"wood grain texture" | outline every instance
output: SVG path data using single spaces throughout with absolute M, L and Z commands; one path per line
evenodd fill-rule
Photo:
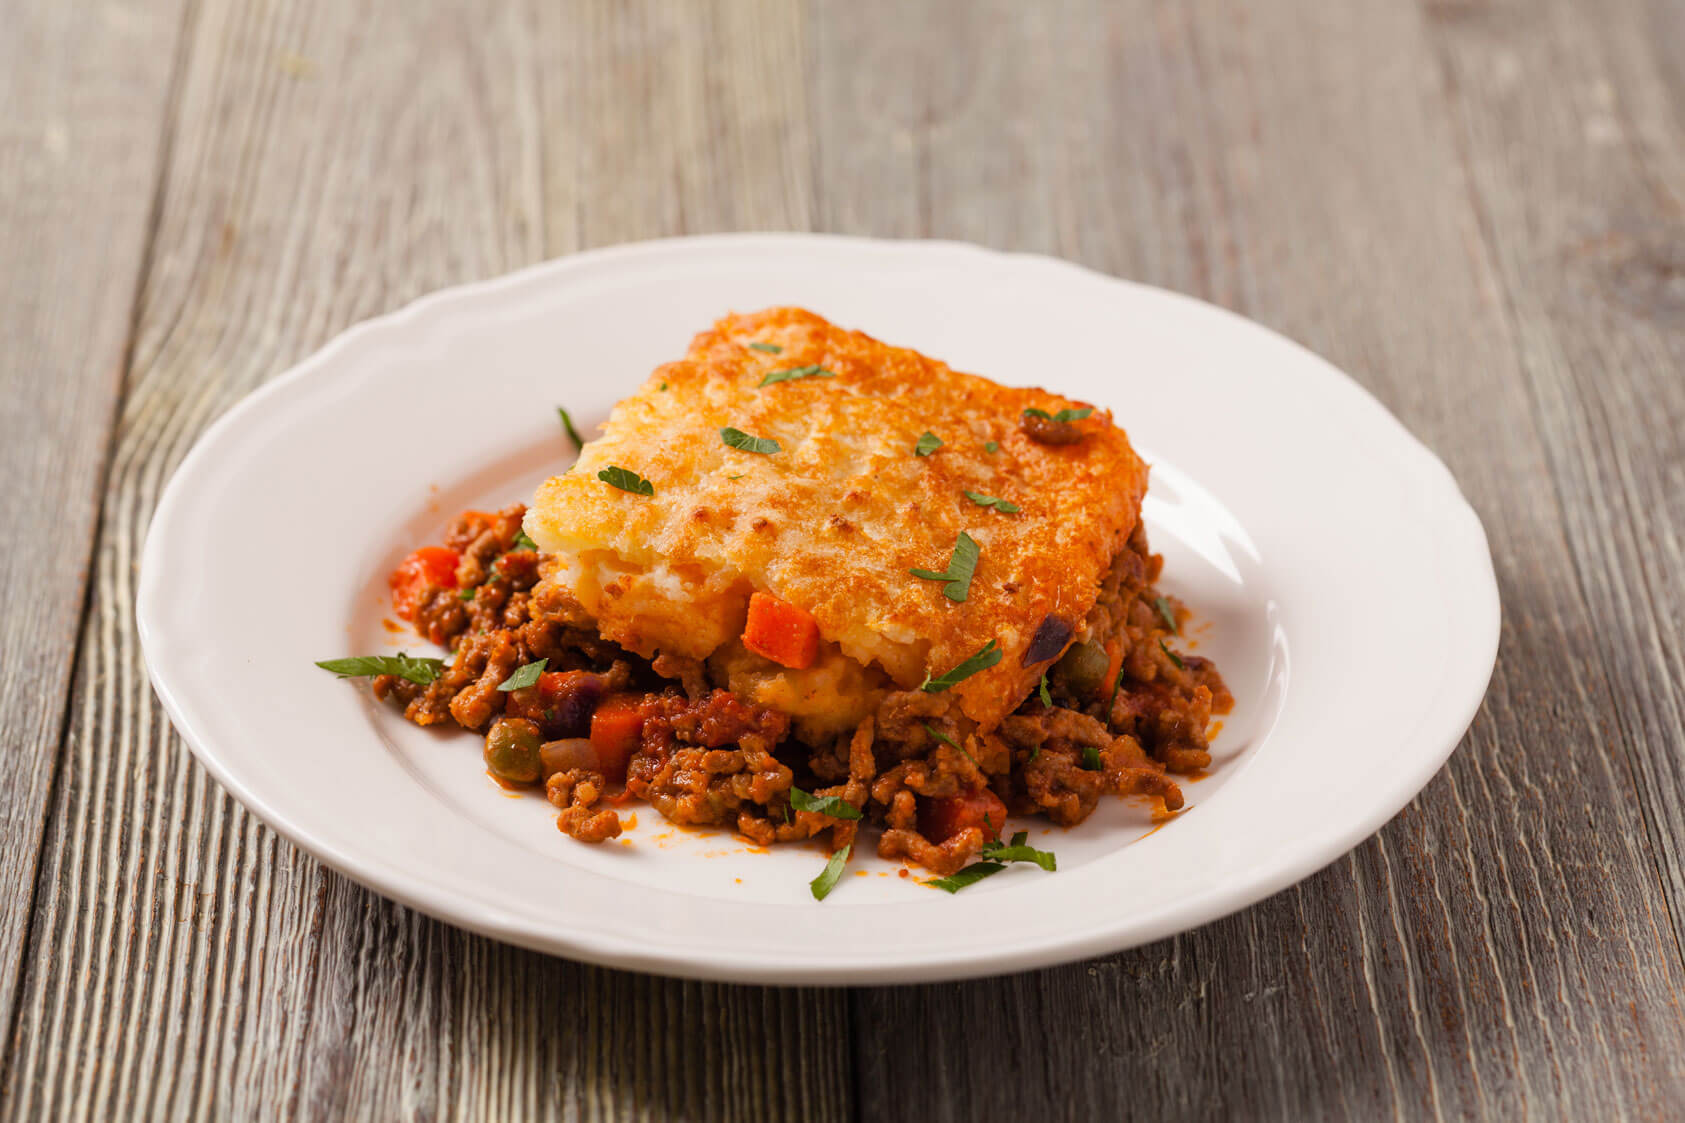
M 8 829 L 0 845 L 0 989 L 23 970 L 0 1092 L 6 1118 L 897 1118 L 1669 1118 L 1685 1106 L 1685 690 L 1685 196 L 1685 12 L 1669 0 L 1362 0 L 1233 5 L 1214 0 L 733 3 L 199 0 L 197 5 L 24 6 L 21 36 L 0 36 L 0 324 L 8 477 L 0 511 L 27 544 L 50 532 L 95 564 L 72 688 L 67 679 L 85 572 L 28 548 L 0 551 L 0 573 L 29 596 L 0 622 L 0 762 Z M 131 620 L 137 550 L 162 483 L 212 417 L 345 326 L 430 290 L 591 245 L 670 234 L 808 226 L 851 233 L 951 237 L 1060 255 L 1227 305 L 1299 339 L 1358 377 L 1448 461 L 1488 526 L 1505 603 L 1502 650 L 1488 701 L 1449 767 L 1380 835 L 1309 880 L 1241 914 L 1144 949 L 1070 967 L 972 983 L 846 992 L 723 987 L 607 972 L 496 945 L 375 898 L 305 858 L 237 807 L 186 754 L 145 685 Z M 28 941 L 18 934 L 41 844 Z
M 241 396 L 351 323 L 445 284 L 493 275 L 590 241 L 763 222 L 780 225 L 802 221 L 807 165 L 766 156 L 803 129 L 797 12 L 745 6 L 725 17 L 674 5 L 486 6 L 392 0 L 389 4 L 202 4 L 192 21 L 156 229 L 99 531 L 94 588 L 46 848 L 2 1107 L 7 1118 L 684 1118 L 827 1119 L 849 1114 L 846 1001 L 840 993 L 683 984 L 578 966 L 475 938 L 371 896 L 300 855 L 235 805 L 187 755 L 146 686 L 132 625 L 136 554 L 161 486 L 206 424 Z
M 0 935 L 0 1015 L 9 1027 L 40 846 L 69 695 L 101 482 L 142 263 L 149 240 L 151 208 L 165 136 L 169 83 L 180 24 L 178 3 L 162 3 L 143 19 L 126 7 L 54 0 L 26 0 L 6 5 L 0 37 L 0 355 L 0 520 L 9 542 L 0 552 L 0 587 L 8 591 L 0 622 Z
M 1685 1098 L 1685 1040 L 1676 1009 L 1682 975 L 1669 898 L 1655 871 L 1669 862 L 1647 801 L 1677 807 L 1678 724 L 1659 714 L 1648 741 L 1620 715 L 1667 705 L 1666 662 L 1647 675 L 1608 648 L 1662 646 L 1585 590 L 1582 535 L 1610 536 L 1612 524 L 1575 526 L 1599 505 L 1595 490 L 1542 487 L 1560 450 L 1596 448 L 1673 472 L 1679 460 L 1649 459 L 1677 430 L 1636 449 L 1613 428 L 1595 440 L 1539 422 L 1528 329 L 1509 313 L 1505 273 L 1464 151 L 1506 152 L 1511 132 L 1497 127 L 1467 146 L 1449 115 L 1434 14 L 1384 3 L 1252 6 L 1139 4 L 1075 10 L 1000 4 L 985 52 L 960 39 L 952 92 L 922 80 L 928 66 L 948 67 L 918 32 L 919 58 L 877 34 L 897 5 L 830 10 L 816 116 L 820 153 L 913 149 L 907 160 L 863 169 L 855 186 L 844 156 L 821 179 L 850 198 L 883 198 L 893 229 L 1050 251 L 1228 305 L 1311 345 L 1369 385 L 1451 464 L 1491 531 L 1507 609 L 1502 658 L 1488 703 L 1452 764 L 1386 831 L 1320 875 L 1248 912 L 1165 943 L 1092 964 L 976 984 L 856 993 L 853 1017 L 861 1113 L 923 1119 L 1149 1117 L 1658 1117 Z M 1626 46 L 1634 28 L 1594 28 L 1590 13 L 1558 30 L 1557 49 L 1596 59 L 1586 42 Z M 1629 556 L 1599 569 L 1611 599 L 1655 561 Z M 1685 401 L 1673 361 L 1674 385 L 1651 381 L 1658 431 Z M 1561 107 L 1537 102 L 1548 66 L 1515 94 L 1543 120 L 1573 122 Z M 1058 66 L 1027 82 L 1017 66 L 1044 54 L 1059 43 Z M 875 75 L 871 98 L 827 77 L 847 70 Z M 1514 202 L 1545 202 L 1524 174 L 1510 186 Z M 821 221 L 853 227 L 856 215 L 827 207 Z M 1652 88 L 1652 128 L 1665 123 Z M 1549 203 L 1572 213 L 1585 199 Z M 981 136 L 994 142 L 978 169 Z

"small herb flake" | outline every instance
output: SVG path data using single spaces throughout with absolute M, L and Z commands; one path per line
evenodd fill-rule
M 1056 857 L 1052 852 L 1037 849 L 1027 845 L 1027 832 L 1020 832 L 1014 835 L 1009 843 L 1004 844 L 999 842 L 984 845 L 979 855 L 988 860 L 1001 863 L 1020 862 L 1032 862 L 1047 872 L 1056 872 Z
M 815 899 L 821 901 L 834 889 L 840 879 L 851 854 L 852 842 L 850 844 L 832 854 L 823 871 L 810 882 L 810 891 Z
M 547 658 L 521 666 L 496 688 L 502 692 L 511 692 L 515 690 L 530 687 L 537 683 L 547 664 Z
M 997 441 L 991 440 L 984 443 L 984 448 L 986 452 L 992 455 L 999 451 L 1000 446 Z
M 761 342 L 752 342 L 747 345 L 750 349 L 769 354 L 781 354 L 783 349 L 780 345 Z
M 981 861 L 973 864 L 950 876 L 933 880 L 927 884 L 951 894 L 955 893 L 1005 869 L 1005 864 L 993 861 Z
M 935 739 L 959 752 L 975 765 L 981 767 L 976 760 L 965 748 L 933 726 L 928 723 L 921 723 L 928 734 Z
M 597 478 L 615 488 L 635 494 L 653 497 L 654 489 L 652 482 L 629 470 L 616 465 L 611 465 L 597 473 Z
M 557 406 L 557 413 L 568 436 L 577 449 L 582 449 L 584 442 L 574 425 L 568 411 L 563 407 Z
M 1044 672 L 1041 676 L 1038 689 L 1039 697 L 1045 707 L 1051 709 L 1053 704 L 1050 694 L 1047 674 Z
M 814 363 L 804 366 L 784 369 L 768 373 L 756 387 L 761 388 L 780 382 L 810 378 L 835 378 L 836 374 Z
M 748 452 L 771 455 L 782 450 L 778 440 L 768 438 L 759 438 L 732 427 L 725 427 L 720 430 L 721 438 L 724 444 L 735 449 Z
M 919 689 L 929 693 L 943 692 L 967 678 L 999 663 L 1003 657 L 997 640 L 991 639 L 983 648 L 951 670 L 933 680 L 927 676 Z
M 922 457 L 927 456 L 943 445 L 943 441 L 930 431 L 926 431 L 918 438 L 915 448 L 915 455 Z
M 659 384 L 659 390 L 663 392 L 667 391 L 669 388 L 669 384 L 664 381 Z
M 1115 707 L 1115 703 L 1121 688 L 1121 684 L 1125 671 L 1125 665 L 1120 665 L 1115 677 L 1111 693 L 1105 711 L 1108 718 Z
M 460 600 L 465 601 L 469 601 L 473 600 L 476 594 L 476 587 L 471 587 L 460 590 L 458 595 Z
M 989 496 L 967 490 L 963 493 L 973 502 L 985 508 L 992 507 L 1000 513 L 1009 514 L 1019 513 L 1020 507 L 1004 499 Z
M 317 666 L 330 671 L 342 678 L 390 675 L 424 686 L 436 681 L 445 664 L 439 659 L 410 657 L 400 651 L 396 656 L 357 656 L 316 662 Z
M 1063 409 L 1051 414 L 1047 411 L 1037 408 L 1028 408 L 1023 411 L 1026 416 L 1037 417 L 1057 423 L 1066 423 L 1087 418 L 1094 412 L 1092 407 L 1078 409 Z
M 519 549 L 538 551 L 537 543 L 527 535 L 524 529 L 517 532 L 512 548 Z
M 1082 767 L 1089 771 L 1102 771 L 1104 766 L 1098 747 L 1091 745 L 1085 745 L 1082 750 Z
M 1161 595 L 1155 598 L 1155 606 L 1157 610 L 1169 629 L 1174 633 L 1179 633 L 1179 627 L 1175 613 L 1170 603 L 1166 597 Z
M 857 820 L 861 818 L 861 811 L 839 796 L 814 796 L 793 786 L 790 790 L 790 803 L 796 810 L 824 814 L 841 820 Z
M 970 585 L 980 553 L 977 543 L 963 530 L 959 534 L 946 571 L 938 572 L 916 568 L 908 570 L 910 574 L 921 579 L 946 582 L 942 593 L 953 602 L 965 602 L 968 596 Z
M 1185 670 L 1185 663 L 1177 654 L 1168 647 L 1163 639 L 1159 639 L 1159 645 L 1164 653 L 1179 670 Z

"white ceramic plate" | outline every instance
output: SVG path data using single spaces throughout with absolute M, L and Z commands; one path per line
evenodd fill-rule
M 1443 763 L 1473 718 L 1496 658 L 1499 600 L 1483 529 L 1445 468 L 1369 395 L 1324 361 L 1255 324 L 1191 299 L 1105 277 L 1066 263 L 957 245 L 778 235 L 668 240 L 589 253 L 430 297 L 351 331 L 229 412 L 198 443 L 160 501 L 144 552 L 137 615 L 152 682 L 184 739 L 221 784 L 281 834 L 355 880 L 431 915 L 518 944 L 618 967 L 741 981 L 880 984 L 996 973 L 1082 958 L 1163 937 L 1244 907 L 1331 862 L 1394 815 Z M 1146 806 L 1114 801 L 1074 831 L 1024 823 L 1060 860 L 1055 875 L 1018 865 L 955 896 L 929 889 L 863 850 L 827 901 L 814 902 L 806 887 L 825 859 L 815 846 L 754 850 L 730 835 L 676 831 L 645 807 L 625 843 L 588 847 L 561 836 L 542 797 L 508 795 L 484 776 L 477 736 L 422 731 L 312 661 L 395 649 L 383 577 L 413 546 L 435 540 L 457 510 L 515 502 L 570 459 L 553 408 L 564 403 L 585 429 L 720 313 L 790 303 L 1006 383 L 1046 386 L 1111 407 L 1154 469 L 1145 517 L 1170 589 L 1194 608 L 1197 650 L 1216 659 L 1238 701 L 1218 738 L 1210 777 L 1184 786 L 1190 808 L 1157 830 Z

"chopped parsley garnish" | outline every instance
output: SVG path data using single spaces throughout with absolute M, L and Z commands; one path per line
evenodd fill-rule
M 978 762 L 958 743 L 928 723 L 921 723 L 928 734 L 935 739 L 959 752 L 976 766 Z
M 999 450 L 1000 446 L 997 441 L 992 440 L 985 442 L 984 447 L 985 451 L 990 454 L 996 454 Z
M 1102 771 L 1104 766 L 1098 747 L 1091 745 L 1085 745 L 1082 749 L 1082 767 L 1089 771 Z
M 668 390 L 669 386 L 668 382 L 662 381 L 659 386 L 659 390 L 664 392 Z
M 783 349 L 780 345 L 761 342 L 752 342 L 747 345 L 750 349 L 769 354 L 780 354 Z
M 861 818 L 861 811 L 839 796 L 814 796 L 793 786 L 790 790 L 790 803 L 797 810 L 828 815 L 834 818 L 846 820 L 857 820 Z
M 832 855 L 823 871 L 810 882 L 810 890 L 814 898 L 821 901 L 833 890 L 840 879 L 851 854 L 852 842 Z
M 1106 708 L 1106 714 L 1108 718 L 1114 708 L 1116 699 L 1121 689 L 1121 684 L 1125 671 L 1125 665 L 1120 664 L 1119 668 L 1115 677 L 1111 693 Z
M 1185 670 L 1185 663 L 1180 657 L 1165 644 L 1164 640 L 1160 639 L 1159 645 L 1164 653 L 1179 670 Z
M 943 692 L 967 678 L 999 663 L 1003 657 L 996 640 L 991 639 L 983 648 L 951 670 L 933 680 L 928 675 L 920 687 L 922 691 L 930 693 Z
M 738 450 L 769 455 L 781 451 L 781 446 L 777 440 L 769 438 L 759 438 L 732 427 L 725 427 L 720 430 L 721 438 L 724 444 Z
M 916 568 L 908 570 L 910 574 L 921 579 L 946 582 L 942 593 L 949 599 L 956 602 L 963 602 L 967 599 L 970 585 L 980 553 L 977 543 L 963 530 L 959 534 L 946 571 L 938 572 Z
M 735 475 L 728 475 L 727 479 L 731 481 L 735 481 L 742 478 L 746 474 L 737 474 Z
M 1179 628 L 1175 613 L 1170 603 L 1166 597 L 1161 595 L 1155 598 L 1155 607 L 1166 624 L 1173 633 L 1179 632 Z
M 926 431 L 918 438 L 915 448 L 915 455 L 922 457 L 927 456 L 942 446 L 943 441 L 930 431 Z
M 517 669 L 496 688 L 502 692 L 511 692 L 515 690 L 530 687 L 537 683 L 547 664 L 547 658 L 521 666 Z
M 314 664 L 343 678 L 391 675 L 424 686 L 436 681 L 445 664 L 439 659 L 410 657 L 400 651 L 396 656 L 361 656 L 319 661 Z
M 1050 694 L 1047 674 L 1044 672 L 1041 676 L 1038 689 L 1039 697 L 1045 707 L 1051 709 L 1053 704 Z
M 629 470 L 616 465 L 611 465 L 597 473 L 598 479 L 618 489 L 644 496 L 653 496 L 654 490 L 652 482 Z
M 1065 423 L 1086 418 L 1094 412 L 1092 406 L 1080 409 L 1062 409 L 1053 414 L 1038 408 L 1028 408 L 1023 411 L 1026 416 L 1037 417 L 1057 423 Z
M 563 407 L 557 406 L 557 413 L 567 434 L 577 449 L 582 449 L 584 441 L 577 431 L 567 410 Z
M 1015 834 L 1009 843 L 994 842 L 985 845 L 980 852 L 982 858 L 996 862 L 1032 862 L 1047 872 L 1056 872 L 1056 857 L 1052 852 L 1040 850 L 1027 845 L 1028 832 L 1020 831 Z
M 1020 510 L 1018 506 L 1004 499 L 989 496 L 967 490 L 964 490 L 964 494 L 975 503 L 986 508 L 991 507 L 1000 512 L 1006 514 L 1016 513 Z
M 756 387 L 762 388 L 775 383 L 812 377 L 823 378 L 831 378 L 836 377 L 835 373 L 815 364 L 784 369 L 768 373 Z
M 476 595 L 477 587 L 468 587 L 461 590 L 458 595 L 460 600 L 465 601 L 472 601 Z
M 1006 868 L 1005 864 L 993 861 L 983 861 L 972 864 L 952 875 L 934 880 L 927 884 L 952 894 L 990 876 L 1000 872 Z
M 518 531 L 513 543 L 513 548 L 537 551 L 538 549 L 537 543 L 527 535 L 523 528 L 523 530 Z

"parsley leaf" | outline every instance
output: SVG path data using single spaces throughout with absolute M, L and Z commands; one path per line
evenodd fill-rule
M 513 544 L 513 548 L 537 551 L 538 547 L 535 541 L 522 529 L 518 532 Z
M 952 894 L 977 882 L 1002 871 L 1007 867 L 1000 862 L 990 861 L 981 861 L 973 864 L 950 876 L 936 879 L 927 884 Z
M 1120 664 L 1115 677 L 1111 693 L 1106 706 L 1105 716 L 1108 722 L 1121 688 L 1121 683 L 1125 673 L 1126 664 Z
M 928 723 L 921 723 L 928 734 L 940 742 L 953 748 L 967 758 L 974 765 L 981 767 L 965 748 L 933 726 Z M 987 814 L 984 819 L 987 823 Z
M 832 855 L 823 871 L 810 882 L 810 890 L 814 898 L 821 901 L 833 890 L 841 877 L 852 850 L 852 842 Z
M 1179 670 L 1186 670 L 1184 661 L 1173 651 L 1165 644 L 1164 640 L 1160 639 L 1159 645 L 1164 653 Z
M 460 600 L 465 601 L 470 601 L 475 598 L 477 587 L 469 587 L 461 589 L 458 595 Z
M 1017 832 L 1008 844 L 998 842 L 986 844 L 980 852 L 980 856 L 988 860 L 1001 863 L 1017 862 L 1021 861 L 1032 862 L 1045 871 L 1056 872 L 1056 857 L 1052 852 L 1040 850 L 1027 845 L 1027 832 Z
M 946 571 L 938 572 L 922 569 L 909 569 L 910 574 L 921 579 L 947 582 L 942 593 L 952 601 L 963 602 L 967 599 L 971 582 L 980 553 L 977 543 L 963 530 L 959 534 Z
M 975 503 L 986 508 L 991 507 L 1000 512 L 1006 514 L 1018 513 L 1020 507 L 1004 499 L 989 496 L 967 490 L 964 490 L 964 494 Z
M 997 441 L 991 440 L 984 443 L 984 448 L 987 453 L 992 454 L 999 452 L 1000 445 Z
M 861 811 L 838 796 L 814 796 L 793 786 L 790 790 L 790 803 L 796 810 L 824 814 L 838 819 L 849 820 L 857 820 L 861 818 Z
M 1082 749 L 1082 767 L 1089 771 L 1103 771 L 1104 764 L 1097 747 L 1092 745 L 1085 745 Z
M 1053 704 L 1050 694 L 1047 674 L 1044 672 L 1041 676 L 1038 691 L 1040 699 L 1046 708 L 1051 709 Z
M 317 666 L 330 671 L 342 678 L 390 675 L 424 686 L 436 681 L 445 664 L 440 660 L 435 658 L 414 658 L 400 652 L 395 656 L 358 656 L 315 662 Z
M 537 683 L 547 664 L 547 658 L 521 666 L 517 669 L 496 688 L 502 692 L 511 692 L 515 690 L 530 687 Z
M 1173 633 L 1179 633 L 1179 627 L 1174 610 L 1167 598 L 1161 595 L 1155 598 L 1155 607 L 1166 624 Z
M 1028 408 L 1023 411 L 1026 416 L 1034 416 L 1057 423 L 1065 423 L 1089 417 L 1094 412 L 1092 407 L 1078 409 L 1062 409 L 1053 414 L 1038 408 Z
M 943 441 L 930 431 L 926 431 L 918 438 L 915 448 L 915 455 L 922 457 L 927 456 L 943 445 Z
M 780 345 L 761 342 L 752 342 L 747 345 L 750 349 L 769 354 L 780 354 L 783 349 Z
M 836 378 L 835 372 L 827 370 L 816 364 L 785 369 L 768 373 L 756 387 L 762 388 L 775 383 L 812 377 L 825 378 Z
M 721 438 L 724 444 L 738 450 L 769 455 L 781 451 L 781 446 L 776 439 L 755 437 L 731 426 L 720 429 Z
M 965 679 L 1000 662 L 1002 657 L 997 640 L 991 639 L 983 648 L 951 670 L 933 680 L 928 675 L 920 687 L 923 692 L 936 693 L 945 691 Z
M 567 434 L 577 449 L 582 449 L 584 442 L 575 427 L 567 410 L 563 407 L 557 406 L 557 412 Z
M 597 473 L 597 478 L 613 487 L 635 494 L 653 497 L 654 489 L 652 482 L 627 469 L 615 465 L 611 465 Z

